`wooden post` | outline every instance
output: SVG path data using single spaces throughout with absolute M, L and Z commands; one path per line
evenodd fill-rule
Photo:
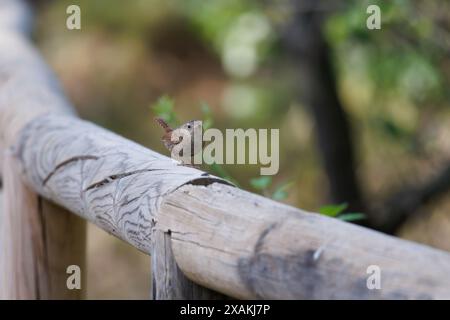
M 22 182 L 16 160 L 10 152 L 4 156 L 3 169 L 3 207 L 0 211 L 1 216 L 0 225 L 0 299 L 80 299 L 83 295 L 83 290 L 69 290 L 66 285 L 67 276 L 66 272 L 67 266 L 75 264 L 85 271 L 85 225 L 84 221 L 62 208 L 54 205 L 37 195 Z
M 172 249 L 171 236 L 168 232 L 157 231 L 154 233 L 153 246 L 151 255 L 152 287 L 152 299 L 157 300 L 207 300 L 228 299 L 230 298 L 215 291 L 199 285 L 187 278 L 180 269 L 177 264 L 173 255 Z

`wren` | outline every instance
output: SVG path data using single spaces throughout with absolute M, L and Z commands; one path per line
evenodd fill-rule
M 181 163 L 187 166 L 193 164 L 193 159 L 194 155 L 201 151 L 203 144 L 200 144 L 200 148 L 196 147 L 194 140 L 195 134 L 198 130 L 202 130 L 202 121 L 198 120 L 192 120 L 174 129 L 164 120 L 161 118 L 155 118 L 155 121 L 163 128 L 165 132 L 161 139 L 165 147 L 172 153 L 175 146 L 179 146 L 182 147 L 183 140 L 183 136 L 177 135 L 173 136 L 175 132 L 185 130 L 189 133 L 191 145 L 190 148 L 190 163 Z M 183 151 L 182 149 L 179 156 L 183 156 Z

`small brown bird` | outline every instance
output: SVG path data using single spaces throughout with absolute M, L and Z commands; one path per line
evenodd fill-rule
M 191 161 L 193 156 L 199 152 L 202 148 L 203 144 L 201 143 L 199 148 L 195 149 L 194 138 L 196 132 L 201 134 L 202 126 L 202 121 L 198 120 L 193 120 L 186 123 L 174 129 L 170 127 L 166 121 L 161 118 L 155 118 L 155 121 L 163 128 L 165 132 L 161 139 L 167 149 L 171 152 L 175 146 L 183 142 L 183 137 L 179 135 L 178 139 L 172 137 L 173 133 L 180 129 L 183 129 L 188 131 L 190 135 L 191 145 Z M 183 156 L 182 151 L 180 156 Z

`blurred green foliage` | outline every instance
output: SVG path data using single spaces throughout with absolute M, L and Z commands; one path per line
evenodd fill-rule
M 295 181 L 289 181 L 283 182 L 278 185 L 274 188 L 273 192 L 270 191 L 273 183 L 273 178 L 270 176 L 261 176 L 250 179 L 250 185 L 256 190 L 260 192 L 264 195 L 270 197 L 275 200 L 280 201 L 285 200 L 289 195 L 288 191 L 293 185 Z
M 164 120 L 170 125 L 173 127 L 175 127 L 179 126 L 179 122 L 175 113 L 174 108 L 174 102 L 171 98 L 166 95 L 165 95 L 161 97 L 151 106 L 151 107 L 156 115 Z
M 292 188 L 294 184 L 294 181 L 286 181 L 288 182 L 283 182 L 281 183 L 277 186 L 272 194 L 272 199 L 279 201 L 285 200 L 289 195 L 288 191 L 289 193 L 290 188 Z
M 331 204 L 320 207 L 318 210 L 319 213 L 327 216 L 336 218 L 343 221 L 351 222 L 356 221 L 363 220 L 366 218 L 365 214 L 361 213 L 345 212 L 348 206 L 347 203 L 341 203 L 343 204 L 333 205 Z
M 334 217 L 335 217 L 341 213 L 347 208 L 347 204 L 345 203 L 337 205 L 327 205 L 320 207 L 318 211 L 322 214 L 327 216 Z
M 272 183 L 272 177 L 270 176 L 260 176 L 262 177 L 252 178 L 250 181 L 251 186 L 255 189 L 261 191 L 267 190 L 267 189 Z
M 95 0 L 62 0 L 53 3 L 40 13 L 37 39 L 48 61 L 55 67 L 71 98 L 79 108 L 81 115 L 139 142 L 162 152 L 161 142 L 153 137 L 161 133 L 153 123 L 149 108 L 174 126 L 191 119 L 202 118 L 205 129 L 213 126 L 220 129 L 238 127 L 281 128 L 280 173 L 270 179 L 256 176 L 259 168 L 255 166 L 212 165 L 208 170 L 248 189 L 253 189 L 275 199 L 313 210 L 326 201 L 327 186 L 315 145 L 314 126 L 305 106 L 298 103 L 298 91 L 305 86 L 300 81 L 294 61 L 287 59 L 280 44 L 283 26 L 294 17 L 286 0 L 270 2 L 231 0 L 202 1 L 198 0 L 143 1 Z M 441 159 L 449 140 L 446 129 L 450 126 L 449 92 L 450 66 L 448 55 L 450 10 L 448 1 L 389 0 L 331 2 L 327 10 L 328 16 L 324 23 L 324 32 L 331 51 L 339 94 L 353 127 L 358 163 L 358 173 L 367 194 L 387 192 L 413 175 L 418 179 L 430 169 L 423 159 Z M 82 32 L 72 32 L 65 29 L 66 7 L 70 4 L 79 4 L 82 10 Z M 379 4 L 382 12 L 382 30 L 368 30 L 366 26 L 368 4 Z
M 206 130 L 212 127 L 214 123 L 214 119 L 213 118 L 211 109 L 207 103 L 202 101 L 200 105 L 203 117 L 203 129 Z

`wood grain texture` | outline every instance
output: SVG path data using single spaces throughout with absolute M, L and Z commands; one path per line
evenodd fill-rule
M 299 210 L 226 185 L 213 184 L 208 186 L 185 185 L 166 197 L 161 209 L 157 228 L 172 234 L 172 249 L 177 263 L 186 276 L 195 282 L 233 297 L 248 299 L 444 299 L 450 299 L 450 254 L 445 252 L 389 236 L 354 225 L 320 215 Z M 369 265 L 378 265 L 381 270 L 381 290 L 369 290 L 366 285 Z
M 66 267 L 75 263 L 84 271 L 85 238 L 84 231 L 85 223 L 66 210 L 52 204 L 40 197 L 25 184 L 22 178 L 22 168 L 14 155 L 13 148 L 17 141 L 18 134 L 27 123 L 38 115 L 50 112 L 59 114 L 74 115 L 73 110 L 65 99 L 53 75 L 29 42 L 28 34 L 31 28 L 31 10 L 25 2 L 20 0 L 2 0 L 0 4 L 0 174 L 4 183 L 2 206 L 0 213 L 0 299 L 65 299 L 80 298 L 83 292 L 76 290 L 68 290 L 66 286 Z
M 5 156 L 3 163 L 4 199 L 0 224 L 0 243 L 2 250 L 0 250 L 0 299 L 33 299 L 48 295 L 48 275 L 45 258 L 42 231 L 36 224 L 35 218 L 39 217 L 38 196 L 20 181 L 20 173 L 15 162 L 11 156 Z
M 108 232 L 120 238 L 148 254 L 151 250 L 151 234 L 156 223 L 161 201 L 163 197 L 186 183 L 219 181 L 223 180 L 196 169 L 180 165 L 169 158 L 152 151 L 90 123 L 71 117 L 49 114 L 38 117 L 29 123 L 21 133 L 19 141 L 15 150 L 18 161 L 22 166 L 25 179 L 40 194 L 92 222 Z

